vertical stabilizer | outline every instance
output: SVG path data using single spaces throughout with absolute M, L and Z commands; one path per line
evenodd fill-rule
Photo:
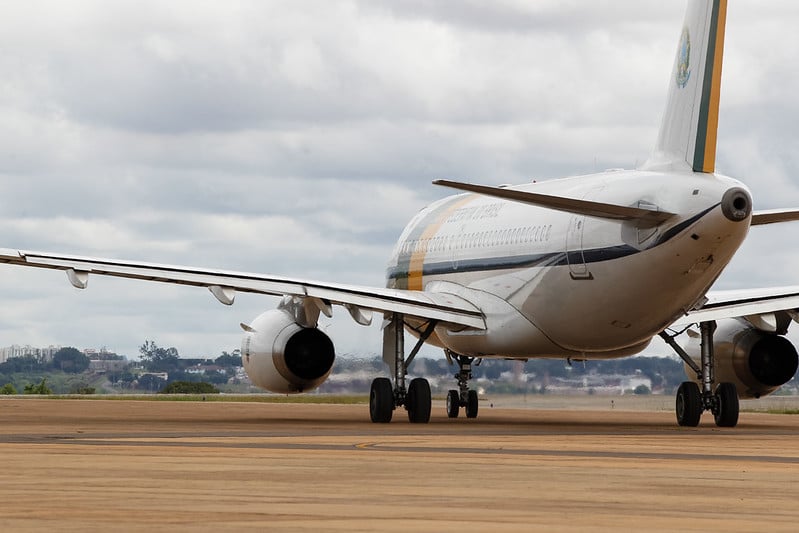
M 722 62 L 727 5 L 727 0 L 689 0 L 685 21 L 681 34 L 672 74 L 669 81 L 668 101 L 661 125 L 657 143 L 652 157 L 643 168 L 682 168 L 699 172 L 713 173 L 715 169 L 716 145 Z

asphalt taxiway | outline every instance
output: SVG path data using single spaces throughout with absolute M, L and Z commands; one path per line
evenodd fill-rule
M 437 404 L 430 425 L 410 425 L 403 411 L 396 411 L 394 423 L 371 425 L 365 405 L 266 404 L 262 403 L 69 400 L 15 398 L 0 400 L 0 523 L 5 531 L 99 531 L 132 529 L 221 531 L 249 529 L 283 531 L 494 531 L 673 530 L 794 531 L 799 517 L 799 416 L 742 413 L 737 429 L 717 429 L 708 414 L 699 428 L 678 428 L 670 411 L 629 410 L 624 403 L 600 399 L 582 410 L 482 407 L 478 420 L 448 419 Z

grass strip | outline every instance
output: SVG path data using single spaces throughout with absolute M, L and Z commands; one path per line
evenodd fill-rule
M 116 400 L 139 401 L 146 401 L 223 402 L 297 404 L 368 404 L 369 398 L 364 395 L 281 395 L 259 394 L 141 394 L 114 395 L 96 394 L 94 395 L 25 395 L 5 396 L 5 398 L 43 400 L 101 400 L 112 401 Z

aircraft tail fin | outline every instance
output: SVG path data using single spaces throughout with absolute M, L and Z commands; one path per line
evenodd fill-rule
M 667 104 L 653 155 L 645 164 L 644 168 L 683 168 L 699 172 L 713 173 L 715 169 L 716 143 L 722 63 L 727 5 L 727 0 L 689 0 L 684 26 L 681 35 L 669 87 Z

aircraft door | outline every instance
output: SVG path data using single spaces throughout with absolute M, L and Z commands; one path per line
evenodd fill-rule
M 583 249 L 583 235 L 586 217 L 583 215 L 575 215 L 571 217 L 567 233 L 566 252 L 571 277 L 574 279 L 590 279 L 591 275 L 586 264 Z
M 465 233 L 465 226 L 462 226 L 457 232 L 449 237 L 450 241 L 449 248 L 450 246 L 450 263 L 453 273 L 457 272 L 459 267 L 460 249 L 462 241 L 462 237 Z
M 587 222 L 585 215 L 573 215 L 570 220 L 566 240 L 566 252 L 571 278 L 577 280 L 591 280 L 593 277 L 586 262 L 584 251 L 584 241 L 585 227 Z M 603 186 L 598 186 L 586 192 L 583 196 L 582 200 L 588 200 L 596 196 L 602 190 Z

